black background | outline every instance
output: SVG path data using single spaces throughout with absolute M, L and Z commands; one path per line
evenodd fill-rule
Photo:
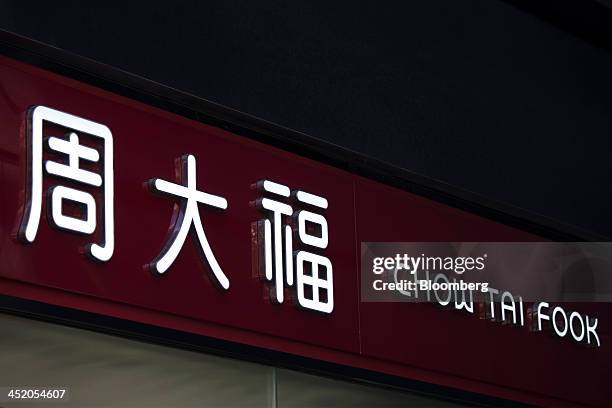
M 31 2 L 0 0 L 0 27 L 131 72 L 389 162 L 418 173 L 592 232 L 612 236 L 612 120 L 612 55 L 605 39 L 603 6 L 586 15 L 583 8 L 566 8 L 563 15 L 542 5 L 539 11 L 495 0 L 462 1 L 438 0 L 390 2 L 238 1 L 206 2 L 125 2 L 119 7 L 93 2 Z

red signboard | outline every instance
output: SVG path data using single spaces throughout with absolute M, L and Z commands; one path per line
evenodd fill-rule
M 531 333 L 424 304 L 360 302 L 360 243 L 368 241 L 535 241 L 538 237 L 519 230 L 229 132 L 139 103 L 7 58 L 0 58 L 0 263 L 0 293 L 196 333 L 333 362 L 527 402 L 605 404 L 612 402 L 607 376 L 612 364 L 610 312 L 599 306 L 601 348 L 582 347 L 542 333 Z M 303 252 L 312 268 L 316 259 L 322 279 L 333 280 L 333 292 L 315 285 L 301 294 L 297 281 L 275 275 L 284 268 L 262 271 L 262 234 L 266 233 L 265 214 L 273 214 L 263 199 L 281 203 L 293 213 L 284 223 L 293 230 L 294 250 L 274 246 L 274 254 Z M 198 191 L 196 207 L 205 237 L 204 241 L 186 210 L 188 192 Z M 39 222 L 35 232 L 26 238 L 26 227 L 38 189 L 41 193 Z M 98 128 L 74 129 L 80 125 L 100 124 L 107 128 L 113 140 L 94 134 Z M 181 241 L 180 224 L 187 219 L 190 231 L 184 244 L 171 249 L 173 240 Z M 161 274 L 152 266 L 165 253 L 175 256 Z M 86 121 L 65 123 L 52 112 L 63 112 Z M 42 149 L 36 155 L 35 126 L 40 126 Z M 304 299 L 316 296 L 317 303 L 331 307 L 320 311 Z M 323 216 L 329 234 L 311 226 Z M 186 196 L 167 194 L 171 183 Z M 99 258 L 88 245 L 93 243 L 101 248 Z M 40 189 L 33 184 L 34 173 L 40 174 Z M 262 180 L 278 183 L 263 189 Z M 110 165 L 113 191 L 108 190 Z M 170 184 L 155 185 L 155 178 Z M 190 179 L 196 186 L 188 191 Z M 71 139 L 70 132 L 81 135 Z

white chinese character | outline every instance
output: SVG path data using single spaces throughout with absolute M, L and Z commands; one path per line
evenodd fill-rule
M 225 289 L 229 289 L 229 281 L 219 265 L 213 253 L 203 228 L 198 208 L 198 202 L 221 209 L 227 209 L 227 200 L 222 197 L 199 191 L 196 186 L 196 158 L 192 155 L 187 155 L 180 158 L 181 185 L 157 178 L 150 180 L 149 184 L 153 190 L 181 198 L 179 213 L 173 217 L 174 221 L 172 228 L 172 233 L 164 249 L 150 265 L 154 272 L 162 275 L 169 268 L 177 257 L 193 224 L 200 246 L 210 267 L 220 285 Z
M 48 174 L 96 188 L 102 188 L 103 193 L 102 212 L 102 242 L 88 245 L 89 254 L 94 258 L 101 261 L 109 261 L 114 251 L 114 218 L 113 139 L 109 128 L 104 125 L 47 107 L 37 106 L 29 111 L 28 132 L 28 163 L 30 179 L 26 189 L 27 193 L 26 205 L 19 232 L 20 238 L 27 242 L 33 242 L 37 234 L 42 208 L 43 168 L 43 131 L 45 122 L 70 129 L 65 138 L 51 137 L 47 139 L 49 150 L 67 156 L 67 164 L 49 160 L 45 161 L 44 168 Z M 66 186 L 54 186 L 48 190 L 49 221 L 58 228 L 85 234 L 93 234 L 96 229 L 98 216 L 95 199 L 91 193 Z M 85 207 L 84 219 L 63 213 L 65 200 L 73 201 Z M 96 149 L 81 144 L 79 133 L 101 139 L 103 143 L 103 155 Z M 102 157 L 102 175 L 81 167 L 81 160 L 97 164 Z
M 299 210 L 296 215 L 290 205 L 268 198 L 264 198 L 257 201 L 259 208 L 270 213 L 272 220 L 268 219 L 263 220 L 263 225 L 265 277 L 268 281 L 274 281 L 275 296 L 278 303 L 284 303 L 284 281 L 289 287 L 294 284 L 294 254 L 292 229 L 290 225 L 283 225 L 283 217 L 292 217 L 297 220 L 298 228 L 298 236 L 300 243 L 315 250 L 322 250 L 328 247 L 328 227 L 325 217 L 321 215 L 308 210 Z M 297 287 L 298 303 L 302 307 L 326 313 L 331 313 L 334 306 L 333 293 L 333 279 L 332 264 L 327 257 L 305 250 L 300 250 L 295 252 L 295 282 Z M 292 195 L 289 187 L 267 180 L 256 183 L 262 191 L 286 198 L 292 196 L 296 198 L 298 202 L 321 209 L 327 209 L 328 203 L 325 198 L 301 191 L 296 191 Z M 320 234 L 316 235 L 310 233 L 307 227 L 307 223 L 318 226 Z

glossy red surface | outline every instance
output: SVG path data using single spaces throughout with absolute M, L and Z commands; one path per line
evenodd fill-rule
M 612 401 L 606 375 L 612 364 L 610 341 L 610 313 L 599 305 L 602 348 L 595 350 L 547 336 L 485 321 L 427 304 L 385 303 L 361 303 L 359 295 L 359 243 L 367 241 L 501 241 L 538 240 L 535 236 L 296 155 L 81 84 L 5 58 L 0 58 L 0 257 L 0 293 L 141 321 L 373 370 L 523 401 L 547 404 L 569 401 L 605 405 Z M 34 105 L 44 105 L 105 124 L 113 132 L 115 152 L 116 251 L 109 263 L 94 263 L 77 250 L 90 241 L 85 237 L 55 230 L 43 218 L 35 242 L 26 246 L 13 237 L 24 202 L 26 167 L 24 128 L 27 109 Z M 263 178 L 326 197 L 330 207 L 324 212 L 329 224 L 329 246 L 325 252 L 334 265 L 335 308 L 331 316 L 300 309 L 291 302 L 272 304 L 267 293 L 270 287 L 253 275 L 251 223 L 263 217 L 249 203 L 261 196 L 250 186 Z M 156 257 L 165 242 L 173 211 L 174 200 L 150 193 L 142 184 L 154 177 L 175 181 L 174 160 L 187 152 L 198 158 L 198 189 L 225 197 L 230 205 L 225 211 L 199 207 L 207 237 L 232 286 L 227 292 L 217 288 L 194 240 L 187 240 L 173 267 L 163 276 L 154 276 L 142 267 Z M 45 187 L 56 182 L 46 179 Z M 292 288 L 285 293 L 295 296 Z
M 612 368 L 611 323 L 612 315 L 609 304 L 575 304 L 567 308 L 599 317 L 598 333 L 603 347 L 596 349 L 553 336 L 552 331 L 531 332 L 525 327 L 516 327 L 478 318 L 474 315 L 432 304 L 382 303 L 363 303 L 360 307 L 361 348 L 364 355 L 444 372 L 528 391 L 570 400 L 607 406 L 612 402 L 612 394 L 607 385 L 609 381 L 607 373 Z M 357 240 L 361 242 L 378 241 L 495 241 L 531 241 L 537 238 L 520 231 L 508 229 L 453 209 L 432 206 L 428 201 L 373 182 L 361 180 L 357 185 Z M 377 222 L 369 222 L 367 215 L 376 213 L 381 196 L 395 203 L 377 216 Z

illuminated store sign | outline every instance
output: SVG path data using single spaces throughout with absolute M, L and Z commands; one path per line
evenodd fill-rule
M 92 193 L 62 185 L 54 186 L 47 191 L 49 219 L 52 225 L 64 230 L 90 235 L 96 231 L 99 217 L 102 221 L 102 244 L 88 245 L 89 254 L 98 261 L 110 261 L 115 246 L 114 203 L 113 140 L 111 131 L 104 125 L 43 106 L 38 106 L 31 109 L 27 126 L 28 132 L 29 181 L 23 219 L 19 236 L 26 242 L 34 242 L 41 218 L 43 167 L 47 175 L 103 189 L 103 201 L 97 204 Z M 332 264 L 328 257 L 314 252 L 324 250 L 328 245 L 328 226 L 324 215 L 313 212 L 311 208 L 326 210 L 329 204 L 325 198 L 299 190 L 292 192 L 287 186 L 267 180 L 256 183 L 263 192 L 287 199 L 291 197 L 308 208 L 294 212 L 291 206 L 273 198 L 257 199 L 257 207 L 271 215 L 272 221 L 263 218 L 265 266 L 265 278 L 274 283 L 275 301 L 284 303 L 284 284 L 297 287 L 298 303 L 301 307 L 329 314 L 334 309 Z M 215 256 L 205 232 L 198 204 L 222 210 L 228 209 L 228 201 L 220 196 L 198 190 L 196 173 L 196 156 L 188 154 L 176 160 L 177 183 L 157 178 L 150 179 L 147 184 L 152 191 L 165 194 L 178 201 L 172 216 L 169 237 L 158 257 L 146 266 L 157 275 L 163 275 L 175 261 L 193 227 L 202 253 L 218 284 L 225 290 L 230 289 L 230 281 Z M 297 222 L 297 238 L 306 246 L 313 249 L 294 251 L 292 242 L 294 231 L 291 225 L 283 224 L 284 218 L 292 218 Z M 103 139 L 102 152 L 81 143 L 81 134 Z M 45 132 L 45 122 L 67 129 L 64 137 L 48 136 Z M 84 211 L 77 215 L 64 213 L 66 200 L 77 203 Z M 52 151 L 63 155 L 63 160 L 43 160 L 43 144 Z M 102 157 L 101 175 L 83 166 L 81 162 L 99 163 Z M 313 227 L 319 231 L 318 235 L 312 232 Z M 96 208 L 101 208 L 101 216 L 97 213 Z
M 587 300 L 569 303 L 530 291 L 534 277 L 523 273 L 520 257 L 512 257 L 508 271 L 495 266 L 500 258 L 489 251 L 473 251 L 472 255 L 488 254 L 483 271 L 500 271 L 496 280 L 478 277 L 500 291 L 484 293 L 489 316 L 482 316 L 479 300 L 468 296 L 448 299 L 448 292 L 430 290 L 430 303 L 381 301 L 365 301 L 362 297 L 366 290 L 376 291 L 371 280 L 380 279 L 389 284 L 411 277 L 375 275 L 369 262 L 368 281 L 362 278 L 363 243 L 499 242 L 534 243 L 556 239 L 499 215 L 497 211 L 483 212 L 481 206 L 456 208 L 456 202 L 378 164 L 367 165 L 310 139 L 269 124 L 199 102 L 187 107 L 149 95 L 139 100 L 130 92 L 129 97 L 0 55 L 0 289 L 0 297 L 41 304 L 43 309 L 61 308 L 141 324 L 231 346 L 237 350 L 244 346 L 363 370 L 367 372 L 503 396 L 508 391 L 551 396 L 553 402 L 580 401 L 603 405 L 612 355 L 612 317 L 607 303 Z M 595 293 L 605 287 L 606 275 L 592 264 L 578 266 L 544 287 L 573 287 L 577 293 Z M 474 278 L 483 260 L 465 260 L 435 271 Z M 445 251 L 398 251 L 415 256 L 409 264 L 424 269 L 420 255 L 445 256 Z M 543 300 L 540 309 L 531 315 L 535 302 Z M 525 370 L 537 360 L 538 370 Z M 461 312 L 452 313 L 456 301 Z
M 534 242 L 372 242 L 362 244 L 362 285 L 361 298 L 363 302 L 425 302 L 460 311 L 481 319 L 534 332 L 549 331 L 562 338 L 597 348 L 601 347 L 601 340 L 597 329 L 600 319 L 589 313 L 577 312 L 573 308 L 587 301 L 597 299 L 602 302 L 612 300 L 612 279 L 609 272 L 612 267 L 612 245 L 608 243 Z M 590 275 L 597 277 L 598 286 L 589 288 L 580 283 Z M 583 279 L 578 283 L 570 280 L 578 272 Z

